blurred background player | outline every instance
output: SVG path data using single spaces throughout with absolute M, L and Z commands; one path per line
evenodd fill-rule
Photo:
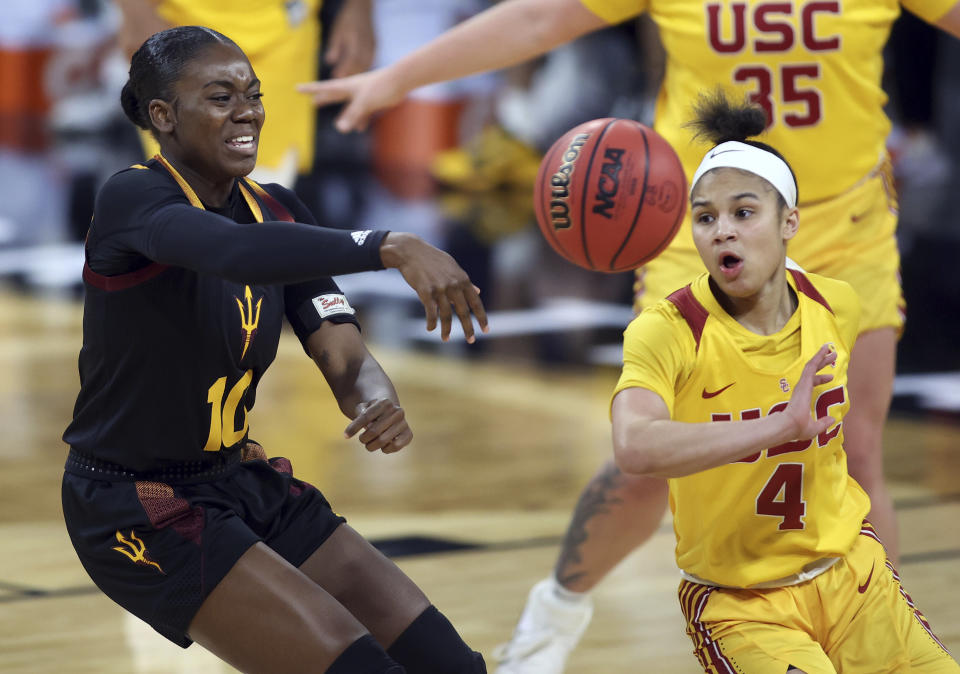
M 656 107 L 655 127 L 679 152 L 689 177 L 705 148 L 683 128 L 691 102 L 703 88 L 719 85 L 747 94 L 764 108 L 770 120 L 766 138 L 790 160 L 805 188 L 800 206 L 806 225 L 791 246 L 791 256 L 807 270 L 848 281 L 864 302 L 864 313 L 848 376 L 852 408 L 845 422 L 849 470 L 871 497 L 871 517 L 894 560 L 898 554 L 898 537 L 892 502 L 883 479 L 882 431 L 891 399 L 897 339 L 903 325 L 905 309 L 898 276 L 899 258 L 895 236 L 897 207 L 885 146 L 891 123 L 883 112 L 882 49 L 901 7 L 899 2 L 804 3 L 793 8 L 758 1 L 733 5 L 627 0 L 509 0 L 466 22 L 388 67 L 349 79 L 301 86 L 319 104 L 348 101 L 336 124 L 341 131 L 365 128 L 372 113 L 395 103 L 412 87 L 521 62 L 584 34 L 648 11 L 658 26 L 666 54 L 665 74 Z M 574 513 L 553 576 L 534 588 L 509 648 L 502 672 L 525 671 L 543 673 L 561 671 L 566 657 L 590 619 L 591 607 L 586 593 L 629 552 L 648 538 L 658 526 L 666 504 L 666 483 L 650 478 L 625 476 L 610 462 L 602 468 L 584 491 Z M 681 232 L 665 253 L 637 273 L 638 309 L 649 305 L 691 280 L 702 268 L 689 233 Z M 960 36 L 960 4 L 955 0 L 904 1 L 906 7 L 947 32 Z M 527 669 L 521 669 L 528 654 L 535 654 Z
M 123 17 L 118 40 L 127 57 L 151 34 L 173 26 L 196 25 L 211 27 L 235 40 L 248 56 L 262 82 L 271 110 L 270 133 L 265 136 L 254 177 L 261 182 L 276 182 L 292 188 L 297 175 L 310 172 L 314 157 L 316 111 L 293 89 L 297 83 L 318 77 L 318 51 L 321 47 L 321 0 L 115 0 Z M 370 0 L 332 0 L 338 9 L 328 30 L 328 42 L 323 47 L 323 61 L 330 69 L 331 76 L 340 77 L 366 71 L 372 63 L 375 47 Z M 149 135 L 143 134 L 146 156 L 153 156 L 158 148 Z

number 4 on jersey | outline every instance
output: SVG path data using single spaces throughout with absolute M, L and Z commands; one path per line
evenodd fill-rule
M 806 504 L 802 497 L 803 491 L 803 464 L 795 463 L 783 463 L 778 466 L 757 497 L 756 502 L 756 514 L 783 518 L 778 527 L 780 531 L 804 529 L 805 525 L 803 519 L 806 509 Z

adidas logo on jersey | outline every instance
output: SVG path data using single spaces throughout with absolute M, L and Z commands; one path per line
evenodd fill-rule
M 353 239 L 358 246 L 362 246 L 368 236 L 372 230 L 364 230 L 360 231 L 352 231 L 351 235 Z

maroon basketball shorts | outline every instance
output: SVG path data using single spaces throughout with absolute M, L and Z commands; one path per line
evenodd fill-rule
M 192 643 L 186 632 L 200 605 L 246 550 L 260 540 L 297 568 L 346 520 L 333 512 L 326 498 L 315 487 L 293 477 L 289 460 L 282 458 L 266 459 L 260 446 L 250 442 L 244 460 L 236 459 L 192 475 L 189 470 L 133 476 L 119 468 L 70 453 L 62 483 L 62 503 L 67 529 L 80 561 L 96 585 L 109 597 L 184 649 Z

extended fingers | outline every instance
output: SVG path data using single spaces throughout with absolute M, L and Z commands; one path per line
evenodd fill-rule
M 477 287 L 471 284 L 470 288 L 464 291 L 464 295 L 469 306 L 469 310 L 476 318 L 481 330 L 485 333 L 489 332 L 489 328 L 488 321 L 484 305 L 479 295 L 481 291 Z
M 488 332 L 487 317 L 483 304 L 475 288 L 468 280 L 464 280 L 445 285 L 439 285 L 419 295 L 426 312 L 427 330 L 432 331 L 439 321 L 441 328 L 440 336 L 443 341 L 449 341 L 454 312 L 459 319 L 467 342 L 472 344 L 476 338 L 471 316 L 476 316 L 479 324 L 484 332 Z
M 393 407 L 392 401 L 382 400 L 376 401 L 366 401 L 359 404 L 357 408 L 358 413 L 356 417 L 346 428 L 344 432 L 345 438 L 350 438 L 373 421 L 384 412 L 385 406 L 389 405 Z
M 836 362 L 837 353 L 832 344 L 824 344 L 805 365 L 801 378 L 805 376 L 812 380 L 821 375 L 815 375 L 823 368 Z M 822 375 L 827 376 L 833 377 L 830 375 Z
M 372 452 L 380 450 L 387 454 L 398 451 L 409 444 L 412 440 L 413 434 L 405 418 L 404 410 L 391 400 L 381 399 L 371 404 L 363 403 L 361 413 L 346 427 L 345 436 L 350 437 L 362 429 L 363 431 L 358 438 L 368 451 Z
M 453 306 L 453 310 L 459 318 L 464 334 L 465 338 L 468 343 L 474 343 L 475 339 L 474 330 L 471 318 L 470 307 L 465 295 L 467 289 L 470 285 L 468 280 L 456 286 L 452 286 L 448 289 L 446 294 Z
M 433 291 L 426 290 L 417 293 L 424 307 L 426 316 L 426 325 L 427 331 L 432 331 L 436 328 L 437 322 L 437 309 L 438 305 L 437 300 Z
M 485 309 L 479 297 L 479 289 L 468 281 L 463 281 L 457 286 L 448 291 L 448 295 L 460 320 L 467 343 L 474 343 L 476 339 L 472 320 L 472 316 L 476 316 L 479 326 L 484 333 L 489 331 Z
M 812 434 L 811 437 L 827 432 L 831 427 L 835 425 L 836 419 L 831 416 L 816 419 L 817 427 L 816 433 Z
M 352 131 L 364 132 L 367 128 L 372 110 L 365 110 L 357 100 L 353 99 L 336 119 L 334 124 L 338 131 L 342 133 L 348 133 Z
M 344 438 L 350 438 L 362 429 L 367 422 L 367 418 L 363 413 L 356 418 L 344 429 Z
M 398 428 L 391 436 L 387 431 L 392 427 L 400 425 L 406 425 L 404 410 L 396 405 L 391 405 L 391 409 L 385 410 L 372 421 L 365 426 L 364 431 L 360 434 L 358 439 L 371 451 L 380 447 L 378 446 L 371 447 L 381 436 L 388 435 L 387 442 L 400 432 Z
M 389 429 L 378 437 L 376 443 L 367 444 L 368 451 L 375 451 L 379 449 L 386 454 L 397 452 L 409 445 L 413 437 L 412 431 L 405 423 L 397 433 L 395 428 Z
M 344 84 L 345 80 L 330 80 L 321 82 L 307 82 L 296 85 L 296 91 L 310 96 L 315 105 L 320 106 L 347 100 L 352 97 L 352 91 Z
M 448 342 L 451 329 L 453 312 L 451 310 L 450 287 L 435 288 L 434 295 L 441 326 L 441 339 Z
M 485 333 L 489 331 L 487 316 L 484 306 L 479 296 L 479 290 L 467 280 L 463 280 L 447 287 L 441 296 L 437 296 L 437 305 L 442 328 L 441 337 L 444 341 L 448 341 L 454 313 L 458 317 L 463 330 L 466 341 L 471 344 L 476 341 L 475 331 L 472 318 L 475 316 L 481 329 Z M 453 309 L 451 313 L 451 304 Z
M 814 377 L 813 381 L 813 385 L 816 387 L 827 383 L 833 380 L 833 375 L 827 374 L 819 375 L 819 374 Z

